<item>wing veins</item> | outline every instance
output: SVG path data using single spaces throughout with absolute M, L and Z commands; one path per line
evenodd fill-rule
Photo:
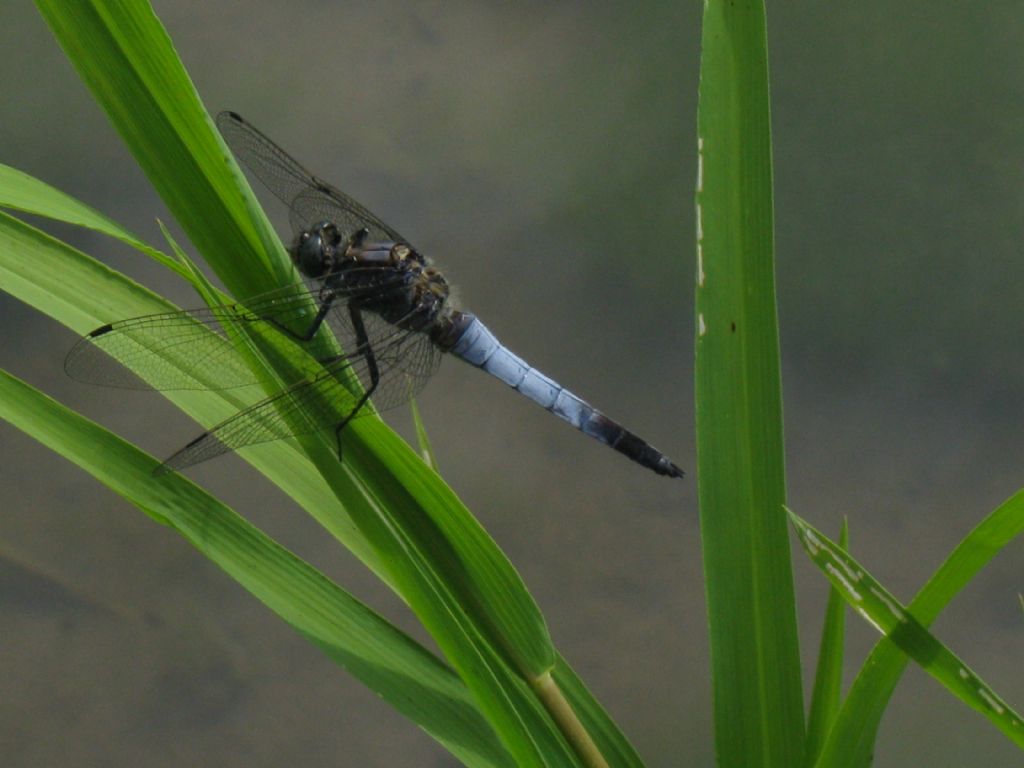
M 423 386 L 440 361 L 440 352 L 425 334 L 406 332 L 394 326 L 394 333 L 357 348 L 353 352 L 325 365 L 324 370 L 297 382 L 233 415 L 216 425 L 169 458 L 162 466 L 168 471 L 176 471 L 216 456 L 245 446 L 329 429 L 338 423 L 339 415 L 346 416 L 345 409 L 355 406 L 359 396 L 345 386 L 342 376 L 353 375 L 365 386 L 371 351 L 381 372 L 378 390 L 384 387 L 386 397 L 380 404 L 374 396 L 375 407 L 380 410 L 405 402 Z M 395 353 L 409 339 L 414 348 L 412 358 L 419 363 L 418 370 L 405 370 L 398 364 L 409 360 L 409 355 Z M 401 390 L 392 389 L 397 374 L 404 374 L 408 386 Z M 355 414 L 357 418 L 371 411 L 365 410 Z M 373 345 L 383 342 L 383 346 L 374 349 Z

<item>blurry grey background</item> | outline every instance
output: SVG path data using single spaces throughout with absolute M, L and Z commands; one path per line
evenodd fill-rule
M 655 444 L 691 473 L 682 483 L 661 479 L 591 441 L 480 373 L 449 360 L 419 402 L 445 476 L 516 564 L 548 618 L 556 642 L 653 767 L 713 764 L 707 649 L 695 491 L 692 392 L 693 200 L 700 4 L 471 3 L 158 2 L 156 6 L 209 110 L 238 110 L 322 176 L 359 198 L 438 260 L 464 299 L 511 348 Z M 1017 2 L 953 3 L 773 4 L 769 9 L 776 183 L 777 247 L 790 505 L 830 533 L 849 515 L 855 555 L 906 601 L 981 517 L 1024 483 L 1021 224 L 1024 205 L 1023 17 Z M 0 618 L 0 752 L 4 765 L 449 766 L 451 758 L 174 536 L 17 431 L 0 424 Z M 162 246 L 155 219 L 169 216 L 29 4 L 0 5 L 0 159 L 72 194 Z M 0 366 L 164 457 L 198 430 L 155 395 L 89 388 L 64 379 L 61 362 L 74 334 L 2 295 Z M 1005 766 L 1021 757 L 996 730 L 911 666 L 883 723 L 875 765 Z M 937 634 L 1017 707 L 1024 707 L 1020 545 L 989 566 L 936 623 Z M 285 543 L 422 638 L 398 603 L 288 501 L 232 456 L 189 473 Z M 108 239 L 47 224 L 46 228 L 185 304 L 197 301 L 166 274 Z M 795 559 L 808 683 L 826 594 L 819 575 L 798 551 Z M 848 678 L 877 637 L 854 617 L 850 621 Z M 408 435 L 405 413 L 389 419 Z M 264 194 L 279 223 L 284 212 Z

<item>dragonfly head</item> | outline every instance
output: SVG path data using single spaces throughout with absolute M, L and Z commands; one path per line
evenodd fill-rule
M 292 260 L 301 273 L 310 278 L 318 278 L 333 270 L 336 265 L 337 248 L 341 241 L 341 237 L 336 226 L 329 222 L 321 222 L 312 228 L 299 234 L 290 252 Z

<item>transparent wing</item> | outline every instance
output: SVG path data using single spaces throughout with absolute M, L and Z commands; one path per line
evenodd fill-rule
M 291 224 L 296 234 L 309 229 L 321 221 L 329 221 L 335 224 L 344 236 L 350 236 L 365 226 L 371 240 L 408 242 L 403 236 L 349 196 L 310 173 L 261 132 L 234 112 L 221 112 L 216 119 L 218 128 L 234 154 L 270 191 L 289 207 Z
M 371 368 L 375 365 L 380 374 L 372 399 L 378 411 L 397 406 L 419 392 L 439 365 L 441 353 L 425 334 L 395 331 L 394 326 L 390 326 L 393 335 L 376 348 L 364 347 L 327 365 L 326 369 L 315 377 L 302 381 L 237 413 L 200 436 L 172 456 L 160 467 L 159 472 L 177 471 L 245 446 L 276 440 L 295 435 L 334 430 L 342 419 L 353 418 L 372 412 L 367 408 L 361 408 L 361 399 L 346 386 L 344 381 L 353 374 L 367 389 L 371 384 Z
M 114 322 L 97 329 L 78 341 L 65 359 L 65 370 L 70 377 L 87 383 L 127 389 L 176 390 L 230 389 L 259 382 L 259 377 L 245 363 L 237 348 L 245 339 L 225 334 L 228 323 L 269 323 L 299 336 L 310 327 L 321 305 L 322 288 L 295 284 L 238 303 L 151 315 Z M 347 292 L 339 289 L 326 321 L 345 350 L 359 346 L 347 310 L 347 302 L 364 295 L 383 296 L 400 285 L 400 278 L 394 273 L 377 268 L 372 271 L 380 277 Z M 382 322 L 373 326 L 376 337 L 369 335 L 371 347 L 393 337 L 395 329 Z M 326 353 L 317 354 L 319 340 L 313 339 L 306 348 L 320 361 Z

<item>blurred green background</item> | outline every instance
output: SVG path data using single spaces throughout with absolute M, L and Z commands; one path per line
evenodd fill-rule
M 693 201 L 700 4 L 396 2 L 158 2 L 154 3 L 210 111 L 236 109 L 319 174 L 363 201 L 438 261 L 464 300 L 515 351 L 692 469 Z M 951 3 L 789 3 L 769 7 L 776 184 L 777 267 L 791 507 L 833 534 L 847 514 L 855 556 L 906 601 L 976 521 L 1022 485 L 1024 370 L 1020 313 L 1024 148 L 1024 19 L 1018 2 Z M 453 760 L 175 537 L 10 427 L 0 424 L 0 618 L 0 750 L 5 765 L 449 766 Z M 556 642 L 652 766 L 712 766 L 709 682 L 694 476 L 672 483 L 639 468 L 455 360 L 447 362 L 419 402 L 444 474 L 516 564 L 547 615 Z M 78 197 L 158 244 L 164 209 L 28 3 L 0 5 L 0 159 Z M 164 457 L 199 431 L 155 395 L 89 388 L 64 379 L 61 363 L 73 334 L 2 295 L 0 366 Z M 989 725 L 912 667 L 898 690 L 879 737 L 876 766 L 1019 765 L 1020 753 Z M 996 560 L 936 623 L 936 634 L 1018 708 L 1024 706 L 1021 546 Z M 231 456 L 189 474 L 421 638 L 398 603 L 289 502 Z M 104 238 L 47 224 L 47 228 L 186 305 L 197 299 L 142 257 Z M 803 656 L 812 669 L 826 592 L 821 576 L 796 553 Z M 850 675 L 877 636 L 855 617 L 849 629 Z M 262 195 L 284 231 L 284 211 Z M 388 420 L 410 435 L 407 413 Z

